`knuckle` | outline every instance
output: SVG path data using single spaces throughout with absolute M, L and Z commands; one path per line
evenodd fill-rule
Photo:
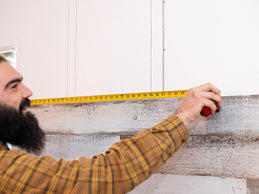
M 193 91 L 193 95 L 194 97 L 198 97 L 199 96 L 199 92 L 195 91 Z

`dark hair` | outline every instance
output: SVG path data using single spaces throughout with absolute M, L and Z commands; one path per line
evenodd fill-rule
M 7 61 L 4 56 L 0 54 L 0 63 L 3 62 L 7 62 Z

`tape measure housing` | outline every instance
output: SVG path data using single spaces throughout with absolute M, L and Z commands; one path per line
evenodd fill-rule
M 71 97 L 57 98 L 39 99 L 35 99 L 31 100 L 31 105 L 53 104 L 58 104 L 79 103 L 91 102 L 112 101 L 133 100 L 145 99 L 164 98 L 170 98 L 183 97 L 187 94 L 187 90 L 180 90 L 178 91 L 171 91 L 151 92 L 137 93 L 119 94 L 107 95 L 87 96 Z

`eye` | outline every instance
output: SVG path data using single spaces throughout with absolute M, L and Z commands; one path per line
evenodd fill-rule
M 11 87 L 13 89 L 17 88 L 18 85 L 16 84 Z

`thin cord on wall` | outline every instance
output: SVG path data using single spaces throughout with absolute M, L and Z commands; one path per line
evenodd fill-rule
M 67 24 L 67 82 L 66 95 L 68 98 L 69 83 L 69 58 L 70 52 L 69 54 L 70 42 L 70 0 L 68 0 L 68 14 L 67 21 L 68 19 Z
M 162 91 L 164 91 L 165 83 L 165 65 L 164 67 L 165 63 L 165 0 L 162 0 L 162 50 L 163 48 L 162 53 Z
M 153 20 L 152 15 L 153 17 L 152 7 L 153 9 L 152 4 L 152 0 L 150 0 L 150 10 L 151 10 L 150 14 L 151 16 L 150 27 L 151 31 L 150 29 L 151 32 L 150 37 L 150 92 L 152 92 L 152 72 L 153 74 L 152 70 L 153 72 L 152 65 L 153 65 L 152 60 L 153 48 L 152 50 L 153 45 L 152 42 L 153 44 L 152 40 L 153 42 L 153 37 L 152 28 L 153 28 L 152 24 Z
M 78 36 L 77 30 L 78 14 L 78 0 L 76 0 L 76 7 L 75 22 L 75 79 L 74 92 L 74 96 L 76 96 L 77 92 L 77 53 L 78 55 L 77 50 L 78 52 L 77 45 L 77 37 L 78 39 L 77 34 Z

